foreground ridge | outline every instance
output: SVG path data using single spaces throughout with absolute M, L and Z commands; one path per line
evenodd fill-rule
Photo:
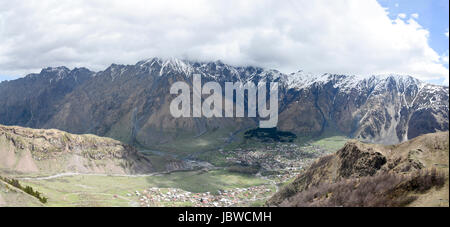
M 270 206 L 448 206 L 449 202 L 448 192 L 449 188 L 449 144 L 448 131 L 424 135 L 407 142 L 397 145 L 385 146 L 362 143 L 358 141 L 350 141 L 335 154 L 323 157 L 317 161 L 301 174 L 290 184 L 278 192 L 266 204 Z

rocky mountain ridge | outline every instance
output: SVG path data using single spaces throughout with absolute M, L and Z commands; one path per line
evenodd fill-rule
M 177 141 L 195 141 L 208 133 L 218 138 L 226 138 L 235 133 L 257 126 L 258 118 L 194 118 L 174 119 L 170 114 L 169 109 L 170 101 L 175 97 L 169 93 L 170 85 L 177 81 L 192 83 L 192 74 L 197 73 L 202 75 L 203 82 L 216 81 L 222 85 L 226 82 L 244 82 L 275 81 L 280 83 L 279 94 L 279 119 L 278 126 L 281 130 L 293 132 L 300 136 L 307 135 L 314 135 L 318 136 L 327 132 L 334 132 L 366 141 L 389 144 L 405 141 L 426 133 L 448 130 L 448 108 L 449 92 L 448 87 L 428 84 L 408 76 L 388 75 L 362 78 L 354 76 L 330 74 L 317 75 L 301 72 L 285 74 L 278 71 L 256 67 L 236 67 L 219 62 L 199 62 L 176 59 L 151 58 L 132 65 L 123 65 L 113 64 L 103 71 L 94 73 L 86 69 L 69 70 L 64 67 L 44 69 L 40 74 L 33 74 L 21 79 L 0 83 L 0 124 L 17 125 L 36 128 L 55 128 L 74 133 L 90 133 L 114 138 L 124 142 L 148 148 Z
M 100 137 L 92 135 L 76 135 L 53 129 L 48 130 L 6 126 L 0 125 L 0 164 L 0 168 L 8 172 L 14 172 L 28 174 L 32 173 L 47 174 L 78 173 L 124 174 L 129 174 L 148 173 L 153 171 L 152 164 L 146 157 L 142 155 L 133 147 L 112 139 Z

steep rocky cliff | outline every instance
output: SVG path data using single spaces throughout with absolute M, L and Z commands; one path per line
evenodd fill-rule
M 49 174 L 76 173 L 126 174 L 147 173 L 153 171 L 151 162 L 144 156 L 138 153 L 135 148 L 112 139 L 108 138 L 104 138 L 92 135 L 76 135 L 57 130 L 30 129 L 28 128 L 3 126 L 0 125 L 0 170 L 4 170 L 9 172 Z

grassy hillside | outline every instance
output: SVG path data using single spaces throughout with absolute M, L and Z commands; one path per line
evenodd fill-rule
M 5 182 L 0 179 L 0 207 L 39 207 L 46 206 L 42 203 L 36 198 L 32 196 L 27 194 L 21 190 L 16 188 L 13 186 Z
M 48 206 L 138 206 L 139 200 L 134 196 L 136 191 L 143 191 L 152 187 L 163 188 L 176 188 L 195 193 L 208 192 L 216 192 L 219 190 L 229 190 L 235 188 L 245 188 L 257 185 L 268 184 L 268 181 L 251 176 L 232 173 L 222 170 L 207 171 L 209 172 L 201 171 L 177 172 L 169 174 L 165 174 L 152 176 L 114 176 L 84 175 L 68 176 L 50 179 L 27 179 L 22 180 L 23 184 L 31 186 L 42 192 L 48 197 Z

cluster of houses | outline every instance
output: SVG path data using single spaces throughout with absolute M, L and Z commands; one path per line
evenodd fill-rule
M 265 199 L 274 193 L 274 189 L 269 187 L 269 185 L 260 185 L 247 188 L 236 188 L 229 190 L 218 191 L 214 193 L 209 192 L 201 193 L 194 193 L 175 188 L 150 188 L 142 192 L 136 191 L 135 194 L 139 199 L 140 205 L 144 207 L 171 206 L 181 206 L 208 207 L 229 207 L 236 206 L 254 201 Z
M 251 166 L 258 166 L 263 170 L 273 173 L 263 176 L 261 171 L 256 175 L 270 181 L 270 184 L 255 186 L 248 188 L 237 188 L 215 192 L 195 193 L 176 188 L 150 188 L 141 192 L 137 191 L 135 193 L 141 206 L 145 207 L 166 206 L 183 206 L 206 207 L 228 207 L 245 205 L 250 203 L 267 199 L 278 189 L 278 185 L 288 181 L 296 177 L 303 168 L 311 164 L 317 158 L 329 152 L 317 146 L 309 144 L 301 147 L 295 144 L 277 143 L 275 146 L 271 145 L 261 148 L 249 148 L 251 149 L 238 148 L 227 152 L 219 150 L 222 154 L 226 154 L 229 163 L 245 164 Z M 212 166 L 201 166 L 207 169 Z
M 321 156 L 327 152 L 323 149 L 317 146 L 312 145 L 308 145 L 300 147 L 296 144 L 277 143 L 275 146 L 269 146 L 262 148 L 252 148 L 248 149 L 238 148 L 228 153 L 227 161 L 231 163 L 243 164 L 251 166 L 258 166 L 265 170 L 272 171 L 280 171 L 284 170 L 291 171 L 295 171 L 300 169 L 316 158 Z

